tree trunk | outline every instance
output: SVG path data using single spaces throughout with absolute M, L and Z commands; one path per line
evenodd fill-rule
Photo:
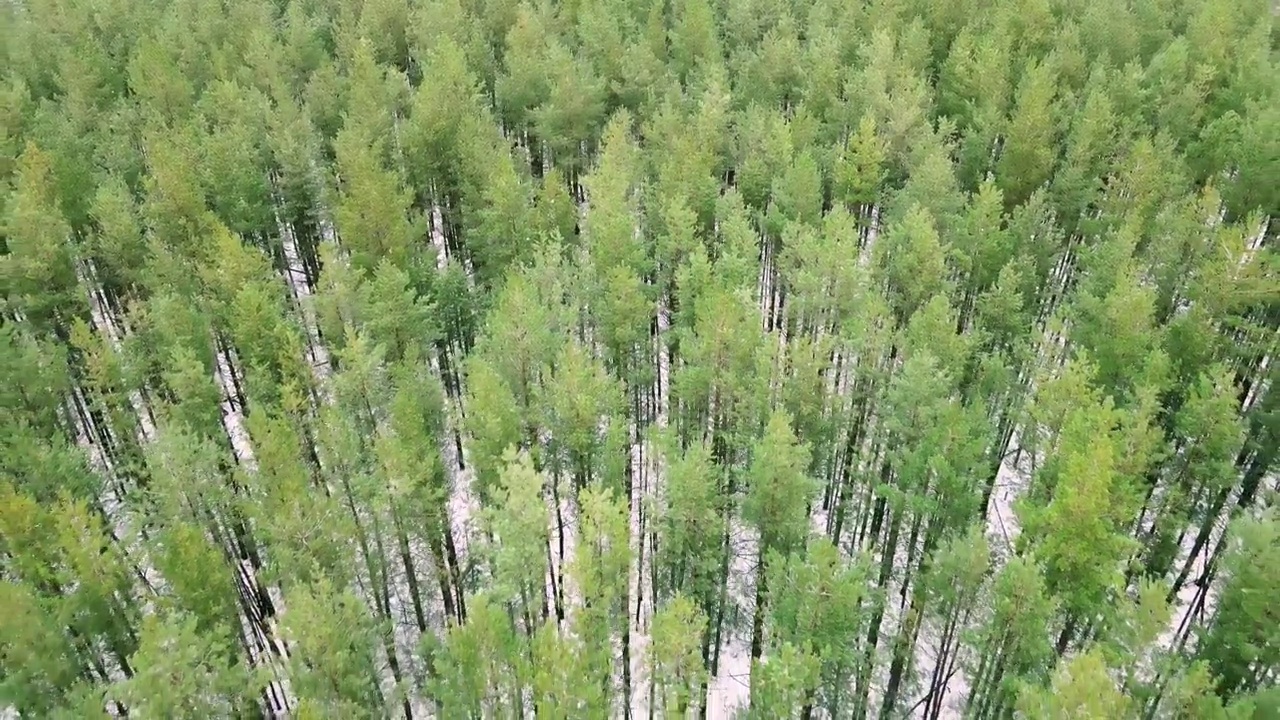
M 427 631 L 427 627 L 420 590 L 415 568 L 410 550 L 409 538 L 404 530 L 398 514 L 393 509 L 393 518 L 396 528 L 399 554 L 406 573 L 406 577 L 413 607 L 414 615 L 419 631 L 424 633 Z
M 888 682 L 880 710 L 880 720 L 889 720 L 896 708 L 899 693 L 906 675 L 910 674 L 914 658 L 914 649 L 920 624 L 922 593 L 914 593 L 911 607 L 908 611 L 904 625 L 895 641 L 894 654 L 891 664 Z
M 757 573 L 755 593 L 755 606 L 753 612 L 752 631 L 750 651 L 753 660 L 760 659 L 762 652 L 763 630 L 765 607 L 765 602 L 767 590 L 766 551 L 765 544 L 761 540 L 757 562 Z
M 452 585 L 456 611 L 459 622 L 466 622 L 466 614 L 465 591 L 462 580 L 461 569 L 451 527 L 451 522 L 446 509 L 442 526 L 442 531 Z

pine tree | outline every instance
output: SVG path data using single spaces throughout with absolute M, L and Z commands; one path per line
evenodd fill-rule
M 1094 717 L 1128 717 L 1131 710 L 1128 698 L 1121 694 L 1108 673 L 1108 669 L 1100 653 L 1095 650 L 1080 655 L 1064 663 L 1054 674 L 1051 686 L 1047 688 L 1029 688 L 1020 695 L 1018 705 L 1020 711 L 1030 716 L 1049 718 Z
M 1276 624 L 1270 620 L 1276 610 L 1266 599 L 1274 590 L 1275 574 L 1272 569 L 1277 561 L 1276 524 L 1273 512 L 1268 511 L 1259 519 L 1242 519 L 1232 526 L 1233 543 L 1222 561 L 1224 584 L 1216 616 L 1204 635 L 1199 653 L 1217 679 L 1216 690 L 1225 700 L 1256 691 L 1271 683 L 1276 665 Z
M 7 250 L 1 267 L 9 303 L 33 323 L 47 332 L 64 325 L 83 309 L 83 299 L 79 296 L 71 246 L 71 231 L 58 205 L 50 158 L 32 143 L 28 143 L 18 160 L 14 193 L 5 204 L 4 230 Z
M 803 554 L 796 552 L 786 558 L 776 555 L 771 559 L 768 602 L 770 646 L 785 654 L 788 647 L 800 648 L 818 661 L 818 676 L 804 700 L 802 714 L 809 714 L 815 706 L 835 717 L 851 703 L 850 683 L 861 657 L 857 651 L 858 637 L 863 633 L 867 606 L 867 577 L 869 568 L 861 558 L 851 563 L 843 558 L 835 546 L 824 538 L 810 544 Z
M 1019 81 L 1009 122 L 1008 139 L 996 167 L 997 176 L 1007 202 L 1014 204 L 1021 203 L 1037 188 L 1049 178 L 1055 159 L 1054 153 L 1057 131 L 1054 122 L 1055 79 L 1053 66 L 1047 63 L 1029 63 L 1025 68 Z
M 435 674 L 430 683 L 430 691 L 441 713 L 459 717 L 479 718 L 508 709 L 513 710 L 522 706 L 520 681 L 525 663 L 518 650 L 509 617 L 502 609 L 502 603 L 496 603 L 484 595 L 468 597 L 469 621 L 463 624 L 450 624 L 439 646 L 428 645 L 425 651 L 432 657 Z
M 914 206 L 901 222 L 887 229 L 885 237 L 877 245 L 878 268 L 886 288 L 886 295 L 894 310 L 899 323 L 903 323 L 934 294 L 945 288 L 947 276 L 944 263 L 944 250 L 934 221 L 923 207 Z
M 809 463 L 809 448 L 794 437 L 789 418 L 784 412 L 775 411 L 770 417 L 763 436 L 753 447 L 751 464 L 747 472 L 747 487 L 742 509 L 744 519 L 758 532 L 759 551 L 756 560 L 755 604 L 751 648 L 753 658 L 759 658 L 763 650 L 763 634 L 770 558 L 791 553 L 801 547 L 808 535 L 808 516 L 809 504 L 817 489 L 816 483 L 805 474 Z
M 705 635 L 707 618 L 694 603 L 678 592 L 656 612 L 652 620 L 650 657 L 649 666 L 654 690 L 650 701 L 655 709 L 665 714 L 682 714 L 699 704 L 697 695 L 702 692 L 705 674 L 705 663 L 701 656 L 700 639 Z
M 775 655 L 754 659 L 752 671 L 753 682 L 748 716 L 762 718 L 797 718 L 799 709 L 804 706 L 818 680 L 819 662 L 817 658 L 789 644 L 783 644 Z
M 283 633 L 291 645 L 291 684 L 298 703 L 297 712 L 307 714 L 327 715 L 336 713 L 357 717 L 373 716 L 385 705 L 379 685 L 379 670 L 373 652 L 375 632 L 372 619 L 360 599 L 348 590 L 339 590 L 323 578 L 310 585 L 299 587 L 284 598 L 289 611 L 284 617 Z
M 504 466 L 487 521 L 489 531 L 495 542 L 491 559 L 495 590 L 511 610 L 513 617 L 519 620 L 524 634 L 531 637 L 548 614 L 548 601 L 545 588 L 551 550 L 545 503 L 542 496 L 544 479 L 532 466 L 527 456 L 517 455 L 512 448 L 503 454 Z M 558 584 L 554 598 L 559 618 L 563 601 L 563 576 L 550 575 Z
M 247 711 L 255 694 L 257 679 L 237 663 L 229 662 L 224 639 L 199 633 L 194 618 L 179 615 L 165 618 L 149 618 L 143 623 L 139 650 L 130 660 L 137 674 L 113 687 L 111 694 L 128 707 L 130 712 L 144 718 L 203 718 L 208 713 L 239 714 Z
M 424 234 L 412 214 L 410 193 L 402 188 L 396 176 L 379 165 L 379 146 L 368 147 L 357 132 L 344 130 L 335 142 L 341 188 L 335 213 L 336 224 L 344 244 L 350 248 L 352 263 L 360 271 L 370 273 L 383 258 L 401 268 L 408 268 L 414 260 L 418 241 Z
M 615 705 L 628 703 L 630 696 L 630 664 L 628 628 L 628 570 L 630 563 L 626 508 L 608 488 L 590 487 L 579 495 L 579 532 L 573 561 L 567 572 L 576 592 L 580 594 L 582 606 L 575 609 L 572 620 L 573 633 L 582 643 L 580 651 L 587 658 L 586 675 L 580 682 L 602 688 L 599 698 L 582 710 L 590 714 L 611 714 Z M 616 674 L 623 677 L 623 694 L 620 700 L 614 700 L 612 688 Z M 619 662 L 614 653 L 615 643 L 620 643 L 622 671 L 618 674 L 614 669 Z
M 1017 695 L 1017 684 L 1021 681 L 1038 681 L 1047 676 L 1053 657 L 1051 640 L 1045 631 L 1057 609 L 1057 602 L 1049 593 L 1042 570 L 1032 557 L 1014 556 L 1003 566 L 992 582 L 992 613 L 979 631 L 976 646 L 978 654 L 976 667 L 970 667 L 972 687 L 965 704 L 965 717 L 998 717 L 1010 710 Z
M 1052 498 L 1042 509 L 1026 505 L 1024 525 L 1037 555 L 1045 565 L 1045 574 L 1049 587 L 1062 598 L 1065 619 L 1056 644 L 1060 653 L 1099 616 L 1122 575 L 1120 563 L 1136 544 L 1123 530 L 1136 505 L 1132 489 L 1118 470 L 1122 458 L 1117 455 L 1116 439 L 1105 431 L 1113 411 L 1105 406 L 1093 410 L 1077 409 L 1068 417 L 1056 458 L 1041 469 L 1041 478 L 1052 483 Z

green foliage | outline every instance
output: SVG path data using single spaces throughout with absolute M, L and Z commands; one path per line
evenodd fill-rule
M 625 632 L 624 627 L 629 621 L 626 597 L 629 584 L 630 551 L 628 536 L 626 507 L 607 489 L 592 487 L 579 494 L 580 518 L 578 543 L 568 574 L 581 597 L 582 604 L 573 618 L 573 634 L 582 645 L 577 651 L 586 661 L 581 682 L 586 685 L 604 688 L 604 697 L 589 703 L 586 711 L 591 714 L 606 714 L 611 703 L 609 690 L 616 662 L 614 650 L 615 639 Z
M 724 498 L 720 480 L 708 447 L 698 444 L 679 454 L 670 451 L 665 455 L 667 492 L 662 506 L 656 508 L 658 541 L 654 566 L 658 590 L 665 597 L 681 594 L 694 601 L 706 612 L 716 593 L 721 555 L 721 540 L 724 530 Z
M 47 599 L 39 598 L 27 585 L 6 580 L 0 586 L 0 636 L 0 665 L 4 670 L 4 680 L 0 687 L 0 693 L 19 712 L 36 714 L 50 712 L 69 691 L 79 673 L 79 662 L 74 649 L 57 621 L 56 606 Z
M 775 653 L 757 660 L 752 673 L 753 683 L 748 716 L 754 718 L 785 718 L 798 717 L 800 709 L 806 705 L 818 681 L 819 659 L 790 644 L 783 644 Z
M 1116 686 L 1100 653 L 1093 651 L 1078 656 L 1062 664 L 1054 674 L 1050 688 L 1029 688 L 1019 695 L 1018 710 L 1028 717 L 1062 720 L 1081 717 L 1104 717 L 1121 718 L 1129 716 L 1130 702 Z
M 343 715 L 354 717 L 372 716 L 370 709 L 381 705 L 373 646 L 375 631 L 372 620 L 362 602 L 350 590 L 339 590 L 322 577 L 310 585 L 298 588 L 288 594 L 285 601 L 289 609 L 282 628 L 285 637 L 291 644 L 292 686 L 301 707 L 322 716 Z
M 0 269 L 8 305 L 26 314 L 34 323 L 46 330 L 68 321 L 70 315 L 81 311 L 84 302 L 76 293 L 77 282 L 70 243 L 71 230 L 58 206 L 50 158 L 30 142 L 18 159 L 13 196 L 6 201 L 3 229 L 6 249 Z
M 1269 599 L 1276 591 L 1276 565 L 1280 560 L 1280 546 L 1276 541 L 1278 525 L 1273 511 L 1268 511 L 1259 519 L 1241 519 L 1232 527 L 1233 545 L 1223 559 L 1224 585 L 1217 615 L 1202 640 L 1200 655 L 1217 678 L 1217 692 L 1228 699 L 1264 688 L 1277 661 L 1277 642 L 1274 604 Z
M 621 487 L 621 471 L 613 461 L 622 451 L 617 425 L 623 406 L 622 387 L 608 375 L 603 366 L 588 355 L 585 349 L 571 340 L 559 353 L 554 363 L 555 369 L 538 398 L 542 416 L 540 424 L 550 435 L 545 462 L 553 471 L 571 476 L 577 489 L 597 482 L 607 487 Z
M 884 237 L 877 243 L 878 268 L 886 294 L 900 323 L 904 323 L 933 295 L 945 289 L 946 278 L 944 249 L 935 224 L 928 211 L 919 206 L 913 206 L 901 222 L 886 229 Z
M 1274 551 L 1276 227 L 1280 122 L 1275 9 L 1265 0 L 1004 1 L 818 0 L 362 0 L 29 0 L 0 11 L 0 707 L 28 717 L 185 716 L 407 717 L 812 716 L 1033 717 L 1244 719 L 1275 714 Z
M 835 165 L 833 183 L 833 195 L 851 206 L 873 206 L 879 198 L 884 177 L 885 151 L 877 131 L 874 118 L 866 114 L 859 122 L 856 130 L 848 139 Z
M 467 404 L 470 409 L 466 426 L 473 439 L 472 457 L 476 465 L 479 498 L 487 505 L 493 488 L 497 486 L 499 475 L 504 465 L 503 457 L 507 450 L 519 445 L 521 433 L 515 398 L 510 388 L 493 367 L 478 357 L 473 357 L 468 364 L 468 375 L 470 394 Z
M 794 646 L 818 661 L 817 695 L 812 699 L 834 713 L 850 699 L 850 681 L 861 656 L 857 649 L 859 635 L 863 634 L 868 612 L 868 568 L 862 561 L 848 562 L 830 542 L 824 538 L 812 542 L 802 555 L 797 553 L 785 558 L 777 557 L 769 562 L 770 581 L 771 643 L 785 656 L 788 647 Z
M 432 693 L 443 712 L 459 717 L 483 717 L 486 712 L 497 712 L 511 701 L 505 694 L 520 672 L 511 666 L 515 641 L 509 619 L 499 604 L 482 595 L 468 598 L 470 621 L 462 625 L 453 625 L 448 628 L 440 647 L 427 651 L 438 658 L 434 663 L 436 673 L 430 685 Z
M 1042 509 L 1026 505 L 1027 538 L 1034 538 L 1037 557 L 1043 561 L 1049 587 L 1061 596 L 1068 615 L 1090 617 L 1107 604 L 1122 575 L 1121 562 L 1134 548 L 1135 541 L 1127 535 L 1125 525 L 1133 510 L 1132 491 L 1116 468 L 1121 461 L 1115 439 L 1107 433 L 1111 410 L 1102 408 L 1076 410 L 1067 421 L 1055 461 L 1042 471 L 1053 475 L 1052 499 Z
M 1054 162 L 1057 130 L 1054 121 L 1055 80 L 1053 67 L 1047 63 L 1031 63 L 1026 67 L 1018 84 L 1008 130 L 1008 139 L 996 167 L 996 172 L 1007 201 L 1013 204 L 1021 203 L 1038 187 L 1049 178 Z
M 547 569 L 547 553 L 548 531 L 542 494 L 543 478 L 532 466 L 527 455 L 517 455 L 514 449 L 507 449 L 502 458 L 505 468 L 502 472 L 492 508 L 487 521 L 490 532 L 497 539 L 492 554 L 495 593 L 519 610 L 526 623 L 526 633 L 533 633 L 533 616 L 541 613 L 544 605 L 544 579 Z
M 407 267 L 417 250 L 423 230 L 412 214 L 410 193 L 402 187 L 396 176 L 380 166 L 376 147 L 370 148 L 358 135 L 344 131 L 335 142 L 338 170 L 342 183 L 335 212 L 337 230 L 351 250 L 353 265 L 359 270 L 370 273 L 384 257 L 400 267 Z
M 247 711 L 261 682 L 237 663 L 229 663 L 225 640 L 199 633 L 195 619 L 189 616 L 176 615 L 161 619 L 153 617 L 143 623 L 139 648 L 130 661 L 137 674 L 113 687 L 111 694 L 125 704 L 141 718 L 200 718 L 209 714 L 234 715 Z
M 808 503 L 816 490 L 815 483 L 806 473 L 809 463 L 809 446 L 796 439 L 786 412 L 775 411 L 770 417 L 763 435 L 753 448 L 752 461 L 747 473 L 748 483 L 747 495 L 743 503 L 743 517 L 759 531 L 762 550 L 786 553 L 802 545 L 808 530 Z
M 650 671 L 657 687 L 655 705 L 665 713 L 680 714 L 696 703 L 695 693 L 700 691 L 705 672 L 700 655 L 701 638 L 706 629 L 707 618 L 689 599 L 677 593 L 654 614 L 652 625 Z

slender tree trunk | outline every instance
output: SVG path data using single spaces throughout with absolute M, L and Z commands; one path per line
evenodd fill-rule
M 912 670 L 915 645 L 920 624 L 922 593 L 913 593 L 913 601 L 905 619 L 905 623 L 895 642 L 893 658 L 891 662 L 889 677 L 880 710 L 880 720 L 889 720 L 897 706 L 898 696 L 905 678 Z
M 900 590 L 900 608 L 905 603 L 907 596 L 911 589 L 917 570 L 922 571 L 930 549 L 930 528 L 926 528 L 926 546 L 920 554 L 920 561 L 918 566 L 916 560 L 916 542 L 919 535 L 922 518 L 920 513 L 914 513 L 911 528 L 908 539 L 907 554 L 905 571 Z
M 719 576 L 719 598 L 716 604 L 714 623 L 714 643 L 710 668 L 710 673 L 714 678 L 718 671 L 725 608 L 727 604 L 728 576 L 731 548 L 729 531 L 726 524 L 726 530 L 723 537 L 721 566 Z
M 629 577 L 626 582 L 628 589 L 623 591 L 622 614 L 622 636 L 621 640 L 622 674 L 623 687 L 622 692 L 622 702 L 624 714 L 624 720 L 631 720 L 632 691 L 630 633 L 630 623 L 628 610 L 629 604 Z
M 406 577 L 414 612 L 415 618 L 419 631 L 425 633 L 427 628 L 418 580 L 410 549 L 409 539 L 404 529 L 397 512 L 393 510 L 393 519 L 395 523 L 399 553 L 406 572 Z
M 1074 637 L 1077 627 L 1077 617 L 1073 614 L 1068 616 L 1055 644 L 1055 650 L 1058 657 L 1065 655 L 1066 651 Z
M 855 720 L 863 720 L 866 716 L 868 709 L 869 682 L 875 663 L 875 657 L 885 606 L 888 601 L 886 590 L 891 571 L 901 520 L 897 511 L 890 510 L 891 517 L 889 533 L 885 543 L 881 550 L 881 560 L 877 584 L 877 588 L 880 595 L 873 619 L 869 626 L 865 642 L 864 661 L 856 680 L 857 692 L 860 698 L 855 707 Z M 880 498 L 881 508 L 883 513 L 883 498 Z
M 953 645 L 959 622 L 960 608 L 958 602 L 948 614 L 939 645 L 939 652 L 934 671 L 931 677 L 925 708 L 925 717 L 931 720 L 936 720 L 940 713 L 950 679 L 955 660 L 960 648 Z
M 866 422 L 866 413 L 865 408 L 858 412 L 857 421 L 850 427 L 844 449 L 844 457 L 840 465 L 839 481 L 837 485 L 835 498 L 834 519 L 830 536 L 833 542 L 838 546 L 843 529 L 847 508 L 846 494 L 853 478 L 853 464 L 857 455 L 857 448 L 862 439 L 862 432 Z
M 549 538 L 544 544 L 546 548 L 551 586 L 551 591 L 557 622 L 558 624 L 563 623 L 564 618 L 563 593 L 557 581 L 556 573 L 554 567 L 553 554 Z
M 565 557 L 565 525 L 561 508 L 559 489 L 559 473 L 555 470 L 551 483 L 552 497 L 555 508 L 555 515 L 557 526 L 558 552 L 553 573 L 559 577 L 558 584 L 553 578 L 553 586 L 556 590 L 556 598 L 555 602 L 558 619 L 563 619 L 564 613 L 564 600 L 563 596 L 564 588 L 564 569 L 563 565 Z
M 855 680 L 855 692 L 856 698 L 852 715 L 855 720 L 865 720 L 867 714 L 870 694 L 870 681 L 876 661 L 875 655 L 879 637 L 879 631 L 883 616 L 884 603 L 888 600 L 882 596 L 877 600 L 877 608 L 868 629 L 864 644 L 863 655 Z
M 428 535 L 428 543 L 430 550 L 445 613 L 447 618 L 461 621 L 454 600 L 448 569 L 444 560 L 444 551 L 440 538 L 437 533 L 433 532 Z
M 755 606 L 753 611 L 752 632 L 750 651 L 753 660 L 760 659 L 762 652 L 763 630 L 765 610 L 765 601 L 767 592 L 766 549 L 765 544 L 762 539 L 759 546 L 759 552 L 757 560 L 757 573 L 755 593 Z
M 390 593 L 389 566 L 375 510 L 373 516 L 372 533 L 376 555 L 376 568 L 370 567 L 370 581 L 380 613 L 387 624 L 387 628 L 383 633 L 383 642 L 393 680 L 398 687 L 403 686 L 403 678 L 394 638 L 396 620 L 390 608 Z M 407 694 L 402 703 L 404 713 L 407 720 L 412 720 L 412 710 Z
M 442 525 L 442 531 L 455 602 L 455 607 L 459 622 L 466 622 L 466 612 L 465 591 L 462 580 L 461 569 L 453 536 L 451 521 L 446 509 L 444 513 L 444 519 Z

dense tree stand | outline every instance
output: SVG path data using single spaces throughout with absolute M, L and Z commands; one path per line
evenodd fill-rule
M 1277 516 L 1280 179 L 1280 18 L 1271 0 L 135 0 L 21 0 L 0 10 L 0 718 L 654 718 L 1246 720 L 1280 715 L 1280 520 Z

